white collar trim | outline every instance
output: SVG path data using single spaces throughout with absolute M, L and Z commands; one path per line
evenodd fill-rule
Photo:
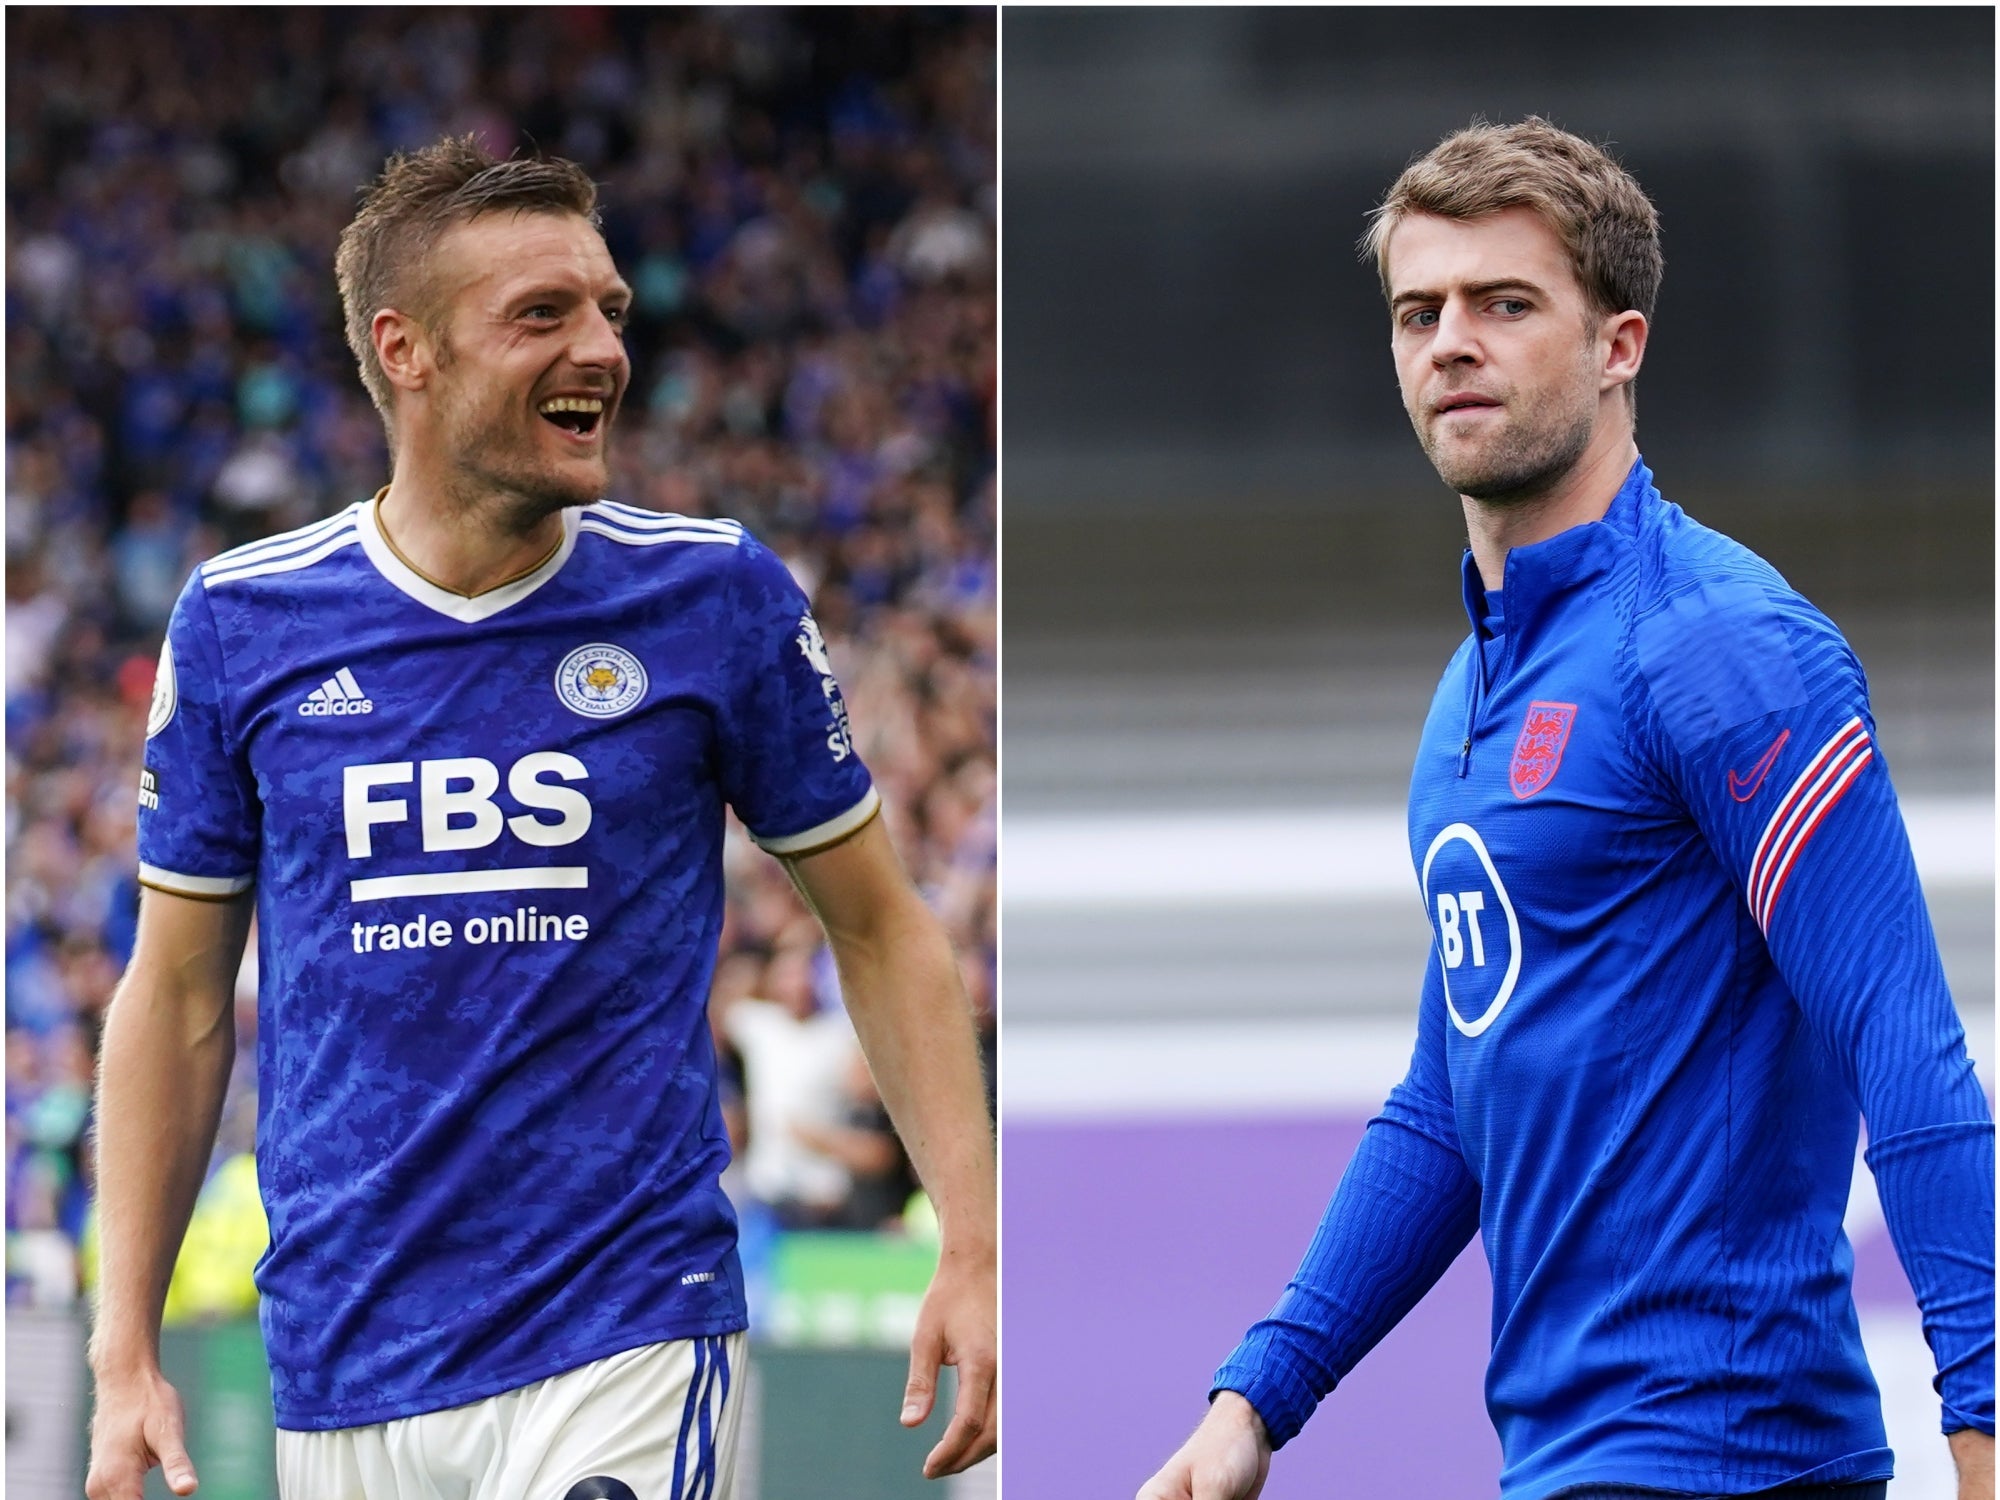
M 360 506 L 356 525 L 364 552 L 383 577 L 397 589 L 436 612 L 465 623 L 481 622 L 529 597 L 561 570 L 575 548 L 580 512 L 574 507 L 562 510 L 563 540 L 551 556 L 529 574 L 475 596 L 467 597 L 434 584 L 397 557 L 381 531 L 377 512 L 380 493 Z

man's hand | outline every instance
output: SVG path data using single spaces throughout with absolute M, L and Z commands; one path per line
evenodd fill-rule
M 91 1500 L 140 1500 L 146 1471 L 160 1463 L 175 1495 L 192 1495 L 198 1481 L 184 1448 L 183 1404 L 158 1367 L 160 1319 L 175 1260 L 209 1161 L 235 1052 L 234 987 L 255 900 L 249 893 L 224 901 L 209 901 L 148 889 L 141 900 L 134 956 L 105 1017 L 99 1064 L 96 1155 L 100 1242 L 98 1305 L 89 1358 L 97 1389 L 87 1493 Z
M 177 1392 L 156 1369 L 142 1374 L 113 1378 L 100 1375 L 96 1382 L 96 1406 L 91 1429 L 91 1462 L 85 1490 L 89 1500 L 142 1500 L 146 1472 L 157 1464 L 162 1467 L 170 1488 L 177 1496 L 193 1495 L 198 1483 L 195 1469 L 185 1450 L 183 1405 Z
M 1138 1493 L 1137 1500 L 1255 1500 L 1262 1490 L 1269 1468 L 1271 1449 L 1266 1429 L 1256 1409 L 1240 1394 L 1226 1390 L 1218 1393 L 1197 1430 Z
M 1995 1438 L 1971 1428 L 1949 1433 L 1948 1440 L 1958 1472 L 1958 1500 L 1995 1500 Z
M 826 931 L 837 961 L 843 998 L 882 1099 L 939 1218 L 941 1258 L 919 1313 L 901 1422 L 916 1427 L 931 1414 L 940 1365 L 956 1366 L 959 1386 L 953 1417 L 923 1468 L 930 1479 L 962 1471 L 996 1451 L 997 1314 L 996 1273 L 997 1214 L 992 1123 L 986 1107 L 970 1014 L 946 934 L 907 879 L 886 831 L 877 819 L 830 848 L 787 860 L 786 867 Z
M 997 1449 L 996 1398 L 997 1345 L 995 1267 L 990 1254 L 976 1263 L 957 1257 L 947 1248 L 923 1300 L 911 1349 L 911 1363 L 901 1420 L 905 1427 L 921 1426 L 932 1410 L 940 1366 L 953 1365 L 958 1371 L 958 1391 L 951 1422 L 924 1462 L 924 1476 L 934 1479 L 957 1473 L 992 1455 Z

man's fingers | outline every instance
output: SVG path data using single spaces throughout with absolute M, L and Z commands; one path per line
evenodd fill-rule
M 996 1451 L 1001 1435 L 994 1431 L 994 1383 L 996 1379 L 996 1361 L 990 1352 L 952 1360 L 958 1371 L 958 1400 L 952 1403 L 952 1420 L 924 1463 L 924 1478 L 935 1480 L 973 1466 Z
M 141 1500 L 143 1492 L 143 1472 L 126 1465 L 108 1465 L 100 1461 L 92 1464 L 85 1486 L 87 1500 Z
M 154 1465 L 153 1449 L 142 1440 L 133 1447 L 114 1456 L 99 1457 L 93 1463 L 86 1481 L 85 1492 L 89 1500 L 143 1500 L 146 1472 Z M 195 1486 L 194 1470 L 185 1454 L 176 1447 L 174 1455 L 185 1474 L 185 1489 L 173 1483 L 176 1470 L 170 1467 L 166 1470 L 170 1485 L 178 1495 L 191 1494 Z
M 178 1496 L 192 1495 L 198 1485 L 196 1471 L 187 1453 L 178 1400 L 172 1400 L 168 1410 L 159 1413 L 148 1426 L 147 1436 L 151 1452 L 148 1456 L 156 1455 L 170 1489 Z
M 92 1422 L 90 1467 L 84 1490 L 88 1500 L 143 1500 L 147 1471 L 160 1464 L 170 1490 L 177 1496 L 191 1496 L 199 1486 L 196 1470 L 185 1449 L 183 1408 L 175 1390 L 154 1372 L 150 1379 L 98 1385 L 99 1403 Z
M 936 1479 L 954 1474 L 991 1455 L 996 1447 L 989 1413 L 971 1415 L 956 1411 L 941 1440 L 926 1459 L 923 1472 L 926 1478 Z
M 935 1478 L 958 1472 L 991 1455 L 997 1448 L 994 1414 L 995 1366 L 992 1356 L 978 1356 L 960 1366 L 953 1420 L 925 1462 L 925 1476 Z
M 910 1367 L 900 1420 L 905 1427 L 919 1426 L 929 1417 L 932 1408 L 938 1371 L 943 1355 L 942 1340 L 935 1324 L 921 1320 L 912 1341 Z
M 177 1445 L 162 1453 L 162 1466 L 168 1485 L 177 1496 L 187 1496 L 193 1494 L 198 1486 L 198 1479 L 193 1464 L 184 1451 Z
M 1181 1451 L 1176 1453 L 1140 1490 L 1135 1500 L 1255 1500 L 1262 1490 L 1265 1470 L 1252 1453 L 1247 1453 L 1239 1448 L 1217 1447 L 1208 1435 L 1199 1431 Z

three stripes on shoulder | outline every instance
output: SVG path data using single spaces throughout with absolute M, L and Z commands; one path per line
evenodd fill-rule
M 360 521 L 361 503 L 357 502 L 323 521 L 271 538 L 232 549 L 203 564 L 199 570 L 205 587 L 305 568 L 361 540 Z M 732 520 L 697 518 L 651 511 L 607 500 L 582 507 L 576 529 L 630 545 L 647 546 L 668 542 L 699 542 L 737 544 L 744 535 L 741 524 Z

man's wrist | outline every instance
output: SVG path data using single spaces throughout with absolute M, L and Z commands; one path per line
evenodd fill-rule
M 1214 1393 L 1210 1407 L 1210 1419 L 1240 1426 L 1249 1431 L 1265 1451 L 1271 1451 L 1271 1442 L 1266 1424 L 1255 1406 L 1242 1393 L 1224 1387 Z
M 99 1334 L 90 1341 L 87 1353 L 87 1362 L 96 1383 L 100 1385 L 158 1377 L 161 1373 L 157 1335 L 129 1334 L 106 1336 L 100 1326 Z
M 134 1357 L 120 1360 L 91 1361 L 92 1384 L 100 1391 L 145 1386 L 165 1379 L 164 1374 L 157 1358 L 146 1359 Z
M 994 1215 L 976 1210 L 950 1215 L 933 1201 L 938 1208 L 940 1258 L 970 1267 L 991 1266 L 997 1264 L 997 1238 Z

